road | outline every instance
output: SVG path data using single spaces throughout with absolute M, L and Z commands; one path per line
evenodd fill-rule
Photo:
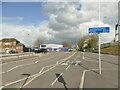
M 83 53 L 81 52 L 52 52 L 45 54 L 41 54 L 36 57 L 24 59 L 19 61 L 6 62 L 6 63 L 1 64 L 2 70 L 2 71 L 0 74 L 1 76 L 2 74 L 2 85 L 0 88 L 2 88 L 4 90 L 8 90 L 8 88 L 17 88 L 14 90 L 25 90 L 25 88 L 65 88 L 65 90 L 69 90 L 71 88 L 76 88 L 77 90 L 81 90 L 84 88 L 118 88 L 118 56 L 108 55 L 103 54 L 101 55 L 102 59 L 102 72 L 101 76 L 99 73 L 98 64 L 98 54 L 95 53 L 85 52 L 84 60 L 83 57 Z

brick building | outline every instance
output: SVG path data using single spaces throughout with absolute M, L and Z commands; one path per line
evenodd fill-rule
M 0 52 L 4 53 L 8 53 L 12 50 L 13 50 L 18 53 L 20 52 L 24 52 L 25 50 L 25 45 L 21 43 L 21 42 L 14 38 L 3 38 L 5 39 L 1 39 L 0 42 Z

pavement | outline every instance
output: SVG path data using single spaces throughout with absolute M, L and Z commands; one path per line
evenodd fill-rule
M 77 90 L 81 90 L 85 88 L 118 88 L 118 56 L 108 55 L 103 54 L 101 55 L 102 63 L 102 72 L 101 76 L 99 73 L 98 62 L 98 55 L 97 53 L 85 52 L 84 55 L 85 55 L 83 58 L 83 52 L 50 52 L 50 53 L 39 55 L 36 57 L 25 59 L 18 61 L 7 62 L 2 64 L 1 65 L 2 71 L 0 74 L 2 77 L 2 85 L 0 88 L 4 90 L 8 90 L 8 88 L 14 88 L 14 90 L 24 90 L 27 88 L 64 88 L 65 90 L 69 90 L 72 88 L 76 88 Z
M 36 57 L 42 54 L 40 52 L 39 54 L 33 53 L 19 53 L 15 54 L 6 54 L 1 56 L 0 59 L 2 63 L 10 62 L 15 61 L 19 61 L 23 59 L 26 59 Z

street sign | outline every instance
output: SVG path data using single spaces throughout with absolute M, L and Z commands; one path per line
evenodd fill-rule
M 94 28 L 89 28 L 89 33 L 98 33 L 99 35 L 99 73 L 100 75 L 102 70 L 101 67 L 102 67 L 101 64 L 101 56 L 100 51 L 101 53 L 100 46 L 101 48 L 100 43 L 100 33 L 109 33 L 110 32 L 110 28 L 108 27 L 98 27 Z
M 97 27 L 95 28 L 89 28 L 89 33 L 109 33 L 110 32 L 110 28 L 108 27 Z

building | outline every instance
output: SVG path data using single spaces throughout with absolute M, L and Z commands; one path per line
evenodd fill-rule
M 42 44 L 41 46 L 40 44 L 40 49 L 47 49 L 49 51 L 61 51 L 63 47 L 63 45 L 57 44 Z
M 1 39 L 0 42 L 0 52 L 3 53 L 9 53 L 11 50 L 17 52 L 17 53 L 22 52 L 24 52 L 25 48 L 25 45 L 21 43 L 21 42 L 14 38 L 3 38 L 5 39 Z

